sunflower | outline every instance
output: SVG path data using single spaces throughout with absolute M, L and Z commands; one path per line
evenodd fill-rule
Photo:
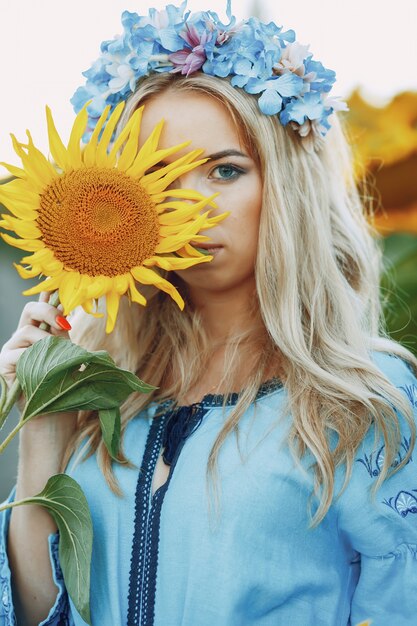
M 57 132 L 50 109 L 46 107 L 49 146 L 53 164 L 35 146 L 28 130 L 28 144 L 19 143 L 12 134 L 14 148 L 22 163 L 22 168 L 3 164 L 15 178 L 0 188 L 0 200 L 12 214 L 1 215 L 0 226 L 18 236 L 0 233 L 6 243 L 31 253 L 19 261 L 28 267 L 14 264 L 20 276 L 26 279 L 41 276 L 47 277 L 41 283 L 25 291 L 23 296 L 58 290 L 65 316 L 78 306 L 96 317 L 104 315 L 97 312 L 99 297 L 106 296 L 106 333 L 113 331 L 121 296 L 125 294 L 134 302 L 146 306 L 146 299 L 138 290 L 136 284 L 151 285 L 169 294 L 182 310 L 184 302 L 176 288 L 160 274 L 158 270 L 179 270 L 210 261 L 213 257 L 202 253 L 189 243 L 210 240 L 198 232 L 215 226 L 227 213 L 209 218 L 216 195 L 206 197 L 194 190 L 173 188 L 177 178 L 208 161 L 200 158 L 203 150 L 193 150 L 163 167 L 158 164 L 188 146 L 187 142 L 165 149 L 157 149 L 164 122 L 159 122 L 139 150 L 138 139 L 144 106 L 137 109 L 112 144 L 111 140 L 125 103 L 121 102 L 106 122 L 111 106 L 105 108 L 84 150 L 80 143 L 88 121 L 87 105 L 76 115 L 67 148 Z

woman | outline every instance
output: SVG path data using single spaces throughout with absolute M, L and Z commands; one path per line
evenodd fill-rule
M 334 114 L 328 135 L 311 151 L 295 129 L 259 109 L 257 97 L 234 85 L 230 78 L 189 71 L 154 73 L 138 81 L 120 124 L 121 129 L 137 106 L 145 103 L 139 145 L 162 117 L 166 120 L 160 143 L 163 148 L 191 139 L 191 148 L 202 148 L 209 161 L 181 177 L 176 184 L 209 195 L 218 192 L 218 212 L 230 211 L 229 217 L 209 231 L 213 261 L 170 275 L 187 303 L 183 313 L 162 293 L 151 294 L 147 307 L 136 307 L 123 300 L 115 330 L 107 336 L 103 324 L 77 309 L 68 335 L 58 309 L 47 303 L 48 293 L 25 306 L 16 332 L 1 350 L 0 371 L 12 384 L 16 361 L 28 345 L 49 334 L 38 326 L 47 321 L 53 335 L 65 336 L 88 349 L 107 349 L 118 363 L 158 387 L 151 395 L 131 395 L 122 408 L 124 431 L 122 464 L 110 463 L 95 412 L 41 416 L 25 425 L 20 434 L 18 482 L 10 497 L 19 499 L 39 492 L 51 475 L 63 469 L 80 483 L 89 502 L 94 528 L 91 594 L 92 623 L 102 625 L 265 626 L 288 623 L 301 626 L 347 626 L 370 618 L 377 626 L 412 624 L 416 614 L 417 479 L 414 457 L 417 358 L 383 331 L 379 294 L 380 252 L 366 221 L 352 174 L 351 157 L 340 121 Z M 84 624 L 65 592 L 57 554 L 59 535 L 49 514 L 37 507 L 19 507 L 3 515 L 2 624 L 12 624 L 15 613 L 19 624 Z

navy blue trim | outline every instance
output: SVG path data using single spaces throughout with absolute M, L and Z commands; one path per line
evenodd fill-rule
M 135 507 L 135 529 L 132 547 L 129 583 L 128 614 L 127 621 L 128 626 L 154 626 L 156 584 L 159 544 L 160 517 L 163 500 L 173 474 L 174 469 L 182 448 L 187 438 L 199 425 L 209 409 L 200 403 L 188 406 L 188 416 L 184 406 L 182 412 L 187 424 L 187 437 L 179 438 L 173 456 L 169 474 L 165 483 L 158 488 L 152 496 L 151 489 L 156 463 L 159 456 L 168 421 L 178 415 L 178 409 L 172 409 L 167 405 L 166 412 L 153 419 L 149 430 L 137 485 Z
M 153 419 L 147 437 L 142 463 L 139 472 L 135 500 L 135 528 L 132 546 L 129 582 L 128 615 L 127 622 L 129 626 L 138 626 L 142 623 L 142 582 L 147 536 L 148 517 L 152 480 L 157 459 L 159 455 L 165 420 L 163 415 L 161 419 Z

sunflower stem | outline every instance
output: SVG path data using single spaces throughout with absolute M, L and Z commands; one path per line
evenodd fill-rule
M 5 439 L 1 444 L 0 442 L 0 455 L 10 442 L 24 425 L 26 423 L 25 420 L 20 420 L 17 425 L 13 428 Z
M 0 416 L 3 409 L 6 400 L 7 394 L 7 385 L 6 381 L 3 376 L 0 375 Z
M 6 395 L 5 401 L 2 401 L 2 406 L 0 414 L 0 429 L 2 428 L 6 419 L 18 398 L 20 397 L 21 387 L 19 382 L 16 378 L 10 389 Z M 2 451 L 3 447 L 1 444 L 0 448 L 0 452 Z
M 60 304 L 59 295 L 59 291 L 57 290 L 53 292 L 52 292 L 49 298 L 48 303 L 49 304 L 56 307 Z M 42 322 L 39 327 L 42 330 L 49 331 L 50 329 L 50 325 L 45 322 Z

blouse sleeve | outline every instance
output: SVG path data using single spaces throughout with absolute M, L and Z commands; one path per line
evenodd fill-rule
M 372 501 L 369 490 L 381 471 L 384 457 L 384 447 L 381 441 L 376 446 L 372 428 L 365 438 L 357 455 L 349 485 L 339 501 L 339 529 L 343 539 L 351 549 L 352 562 L 360 561 L 360 573 L 352 599 L 350 623 L 355 625 L 369 619 L 374 626 L 408 626 L 417 622 L 417 448 L 415 448 L 408 463 L 392 476 L 384 481 Z M 410 402 L 417 419 L 417 380 L 409 365 L 400 359 L 391 357 L 385 372 L 393 384 L 403 392 Z M 410 447 L 409 429 L 402 415 L 398 413 L 403 435 L 400 452 L 394 462 L 394 466 L 400 462 Z
M 11 576 L 7 553 L 7 540 L 11 508 L 0 512 L 0 528 L 1 532 L 0 541 L 0 626 L 16 626 L 16 620 L 12 597 Z M 41 622 L 38 626 L 74 626 L 69 605 L 68 595 L 65 589 L 62 572 L 60 567 L 58 555 L 59 539 L 59 533 L 49 534 L 48 541 L 50 558 L 54 581 L 58 589 L 57 597 L 46 619 Z M 15 495 L 15 489 L 14 487 L 9 497 L 3 504 L 13 502 Z

